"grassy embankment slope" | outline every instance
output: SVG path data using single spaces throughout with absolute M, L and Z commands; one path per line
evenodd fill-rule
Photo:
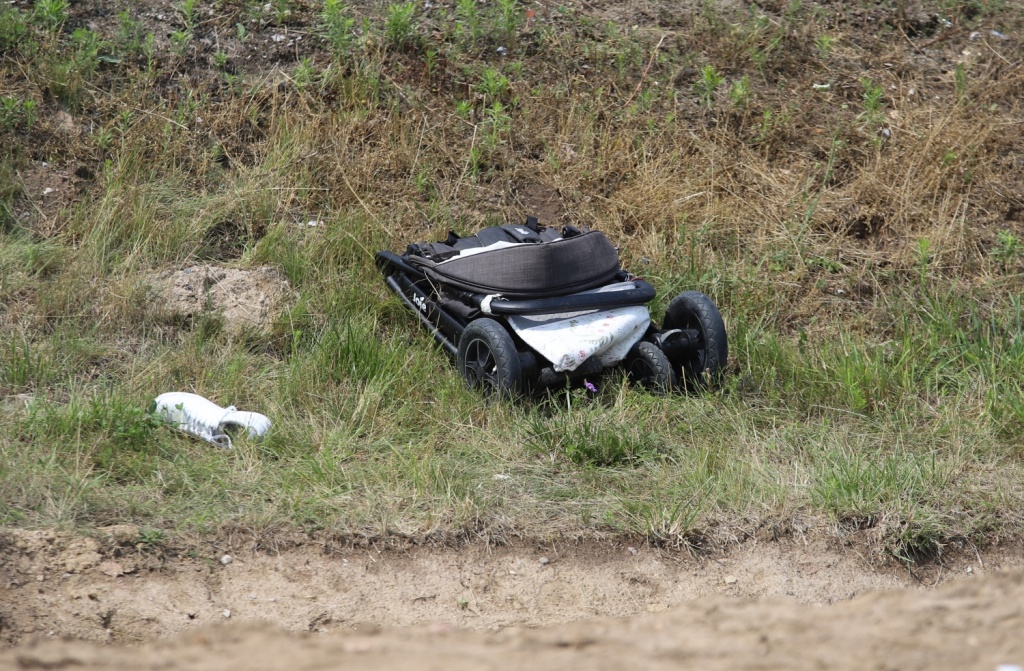
M 0 524 L 80 527 L 131 521 L 148 528 L 148 537 L 233 526 L 265 533 L 285 529 L 346 536 L 541 537 L 628 532 L 669 543 L 698 543 L 801 528 L 866 529 L 878 548 L 909 558 L 960 539 L 978 543 L 1021 534 L 1024 422 L 1022 57 L 1024 20 L 1011 3 L 801 4 L 739 7 L 495 1 L 416 4 L 273 2 L 82 3 L 42 0 L 0 10 Z M 621 245 L 626 264 L 660 289 L 656 317 L 673 294 L 695 287 L 716 299 L 728 323 L 732 357 L 727 385 L 719 393 L 654 399 L 608 377 L 594 398 L 577 389 L 536 402 L 485 408 L 382 285 L 370 259 L 374 250 L 521 218 L 538 212 L 552 224 L 595 225 Z M 278 267 L 296 293 L 268 330 L 231 334 L 215 312 L 179 319 L 161 310 L 146 279 L 158 271 L 198 264 Z M 185 389 L 274 418 L 270 439 L 220 452 L 156 426 L 144 411 L 153 395 Z

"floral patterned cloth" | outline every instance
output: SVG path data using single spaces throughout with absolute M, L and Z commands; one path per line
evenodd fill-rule
M 573 371 L 591 356 L 598 356 L 603 366 L 612 366 L 623 360 L 631 347 L 642 338 L 650 323 L 650 315 L 646 306 L 630 306 L 607 310 L 544 315 L 510 316 L 508 321 L 522 340 L 551 362 L 554 370 L 559 372 Z M 595 291 L 614 291 L 634 288 L 631 281 L 601 288 Z

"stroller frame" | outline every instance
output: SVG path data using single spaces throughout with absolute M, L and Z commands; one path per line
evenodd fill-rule
M 588 358 L 575 370 L 561 372 L 520 338 L 507 322 L 509 316 L 575 313 L 645 305 L 657 296 L 653 285 L 618 267 L 616 254 L 615 272 L 590 288 L 631 281 L 633 288 L 600 292 L 575 292 L 537 297 L 502 295 L 469 290 L 465 284 L 438 281 L 437 268 L 419 256 L 420 245 L 411 245 L 404 256 L 386 250 L 376 253 L 375 261 L 387 285 L 448 354 L 455 358 L 461 373 L 471 387 L 482 387 L 486 395 L 495 392 L 502 396 L 516 396 L 520 393 L 560 385 L 600 375 L 606 369 L 596 356 Z M 661 329 L 652 321 L 639 342 L 635 343 L 623 363 L 629 378 L 650 391 L 661 394 L 676 389 L 700 389 L 719 382 L 727 359 L 726 333 L 720 313 L 708 297 L 694 290 L 677 295 L 668 308 Z M 566 226 L 561 240 L 584 234 L 580 230 Z M 532 231 L 544 231 L 531 216 L 525 225 Z M 524 230 L 520 227 L 493 227 L 507 229 Z M 475 360 L 484 361 L 473 370 Z

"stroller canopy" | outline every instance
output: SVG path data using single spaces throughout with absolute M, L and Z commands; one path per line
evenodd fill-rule
M 498 294 L 511 299 L 542 298 L 570 294 L 600 286 L 612 280 L 620 269 L 617 250 L 603 234 L 596 230 L 565 238 L 560 238 L 550 242 L 536 241 L 510 242 L 500 241 L 481 247 L 471 248 L 471 253 L 462 253 L 439 263 L 423 258 L 414 259 L 432 281 L 466 291 L 487 294 Z

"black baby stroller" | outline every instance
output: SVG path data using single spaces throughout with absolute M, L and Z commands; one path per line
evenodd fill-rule
M 610 366 L 622 365 L 631 381 L 655 393 L 704 387 L 719 380 L 727 361 L 727 338 L 722 317 L 713 302 L 699 291 L 686 291 L 672 299 L 660 328 L 651 321 L 646 304 L 657 295 L 652 285 L 620 268 L 618 251 L 602 233 L 568 226 L 560 230 L 539 225 L 531 216 L 524 225 L 490 227 L 463 239 L 451 232 L 444 242 L 411 244 L 403 255 L 381 250 L 375 258 L 389 288 L 396 293 L 446 351 L 456 358 L 458 369 L 470 387 L 506 397 L 571 382 L 588 384 Z

